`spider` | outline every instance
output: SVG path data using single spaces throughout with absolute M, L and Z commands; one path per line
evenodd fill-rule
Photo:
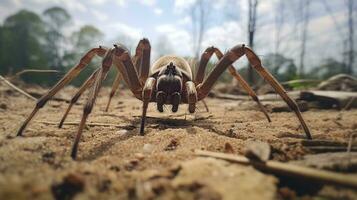
M 160 57 L 150 68 L 150 60 L 151 46 L 149 40 L 145 38 L 138 43 L 135 54 L 132 58 L 130 52 L 126 47 L 120 44 L 114 44 L 114 48 L 108 48 L 100 46 L 90 50 L 80 59 L 79 63 L 75 66 L 52 88 L 38 100 L 35 107 L 18 131 L 17 136 L 22 136 L 23 132 L 28 124 L 38 111 L 60 90 L 80 73 L 81 70 L 85 68 L 95 55 L 102 57 L 102 64 L 83 84 L 71 100 L 69 105 L 59 125 L 61 127 L 68 113 L 73 105 L 85 90 L 89 89 L 88 98 L 83 110 L 83 114 L 79 126 L 72 148 L 71 157 L 76 159 L 79 142 L 87 119 L 92 110 L 103 81 L 112 65 L 116 67 L 118 71 L 111 91 L 106 109 L 107 110 L 121 79 L 122 78 L 135 97 L 143 102 L 142 109 L 142 115 L 140 127 L 140 135 L 144 135 L 144 130 L 147 110 L 149 102 L 156 102 L 158 112 L 163 112 L 163 106 L 166 104 L 172 105 L 172 112 L 176 112 L 181 104 L 188 104 L 188 109 L 190 113 L 194 113 L 197 101 L 203 101 L 210 91 L 217 80 L 224 71 L 228 69 L 231 75 L 238 81 L 260 108 L 269 122 L 271 121 L 265 109 L 261 104 L 256 94 L 253 90 L 241 76 L 232 65 L 236 61 L 245 54 L 251 65 L 275 90 L 295 113 L 303 128 L 308 139 L 312 139 L 309 129 L 305 122 L 295 101 L 289 97 L 284 89 L 279 83 L 262 65 L 260 60 L 253 50 L 243 44 L 236 45 L 224 54 L 217 47 L 208 47 L 201 56 L 197 72 L 195 77 L 188 62 L 184 59 L 180 57 L 171 55 Z M 206 78 L 204 80 L 205 70 L 208 62 L 214 53 L 219 60 Z

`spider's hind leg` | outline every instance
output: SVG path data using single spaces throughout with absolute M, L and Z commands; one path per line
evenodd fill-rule
M 112 99 L 116 92 L 119 87 L 119 85 L 121 80 L 121 76 L 119 70 L 118 72 L 113 83 L 111 91 L 109 95 L 109 97 L 106 107 L 105 112 L 108 112 L 109 107 Z
M 88 97 L 87 102 L 84 107 L 82 116 L 77 133 L 72 149 L 71 156 L 73 159 L 77 159 L 76 158 L 78 147 L 79 142 L 87 119 L 92 110 L 99 92 L 101 88 L 103 80 L 105 79 L 110 68 L 112 64 L 113 54 L 114 56 L 114 51 L 113 49 L 109 51 L 108 52 L 102 62 L 102 66 L 98 72 L 96 76 L 94 84 L 90 90 Z
M 95 55 L 97 55 L 101 57 L 107 52 L 107 48 L 98 47 L 100 48 L 94 48 L 87 52 L 81 59 L 79 63 L 68 72 L 67 73 L 57 84 L 38 100 L 35 107 L 31 113 L 23 123 L 17 133 L 17 136 L 22 136 L 23 132 L 26 128 L 28 124 L 36 114 L 47 102 L 49 100 L 60 90 L 73 79 L 78 75 L 83 68 L 85 68 Z
M 71 100 L 69 105 L 68 105 L 67 109 L 64 114 L 58 126 L 58 128 L 62 128 L 63 124 L 69 113 L 73 105 L 78 101 L 80 97 L 86 89 L 87 89 L 92 86 L 100 69 L 97 69 L 96 71 L 92 73 L 92 74 L 82 85 L 78 90 L 76 94 L 75 94 Z

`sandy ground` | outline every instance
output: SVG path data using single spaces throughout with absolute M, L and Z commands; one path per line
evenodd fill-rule
M 304 134 L 294 114 L 289 112 L 269 113 L 273 121 L 269 124 L 263 114 L 258 111 L 253 101 L 234 101 L 207 98 L 207 103 L 211 112 L 206 112 L 202 104 L 198 104 L 198 112 L 192 115 L 185 113 L 187 109 L 186 105 L 182 105 L 177 113 L 171 113 L 169 107 L 164 114 L 157 112 L 154 104 L 150 105 L 145 136 L 139 136 L 138 132 L 141 110 L 141 102 L 133 98 L 128 91 L 120 91 L 113 100 L 109 112 L 104 112 L 109 88 L 104 88 L 87 123 L 113 124 L 109 126 L 88 126 L 85 130 L 79 146 L 78 161 L 71 160 L 69 156 L 72 144 L 82 112 L 83 100 L 75 106 L 65 122 L 74 124 L 65 124 L 62 129 L 57 128 L 57 124 L 60 120 L 68 104 L 62 101 L 51 101 L 43 108 L 28 127 L 23 137 L 15 137 L 17 129 L 33 108 L 35 102 L 5 87 L 0 89 L 0 199 L 181 199 L 289 199 L 297 196 L 306 198 L 323 197 L 327 199 L 340 198 L 352 199 L 357 198 L 357 192 L 352 190 L 327 186 L 315 190 L 311 193 L 297 191 L 310 186 L 305 182 L 294 188 L 284 185 L 284 181 L 278 177 L 260 172 L 253 168 L 207 158 L 198 158 L 192 153 L 196 149 L 241 154 L 245 143 L 252 140 L 268 141 L 273 150 L 272 159 L 285 162 L 299 159 L 310 152 L 299 143 L 304 138 Z M 328 139 L 342 141 L 347 141 L 349 136 L 357 127 L 357 110 L 346 111 L 324 110 L 311 110 L 303 113 L 315 139 Z M 66 88 L 61 95 L 68 99 L 76 91 L 72 88 Z

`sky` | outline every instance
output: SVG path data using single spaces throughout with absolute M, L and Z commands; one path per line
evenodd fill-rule
M 72 16 L 71 28 L 67 30 L 68 34 L 82 26 L 88 24 L 94 25 L 106 35 L 103 41 L 94 41 L 100 45 L 111 45 L 115 42 L 126 42 L 124 41 L 116 41 L 122 39 L 136 41 L 144 37 L 150 40 L 154 57 L 157 55 L 159 43 L 165 43 L 172 53 L 183 56 L 193 56 L 192 39 L 192 23 L 188 8 L 196 0 L 65 0 L 0 0 L 0 19 L 1 23 L 5 18 L 21 9 L 26 9 L 34 11 L 40 14 L 47 8 L 54 6 L 60 6 L 66 9 Z M 320 63 L 324 59 L 331 57 L 341 61 L 343 49 L 343 44 L 347 37 L 347 9 L 345 0 L 311 0 L 310 7 L 310 22 L 308 28 L 306 59 L 305 64 L 309 69 Z M 248 8 L 246 0 L 214 0 L 208 15 L 209 20 L 201 49 L 214 45 L 224 51 L 240 43 L 247 43 L 246 29 Z M 275 51 L 276 31 L 276 4 L 279 0 L 260 0 L 258 6 L 258 16 L 255 45 L 254 49 L 259 56 L 263 57 L 269 53 Z M 299 28 L 301 23 L 296 22 L 296 15 L 293 11 L 295 7 L 287 5 L 283 13 L 284 17 L 284 23 L 281 30 L 281 44 L 278 51 L 288 57 L 296 59 L 296 65 L 299 61 L 301 32 Z

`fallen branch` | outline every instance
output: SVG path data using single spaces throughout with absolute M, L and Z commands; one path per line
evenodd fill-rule
M 346 148 L 347 144 L 346 142 L 335 141 L 329 140 L 319 140 L 315 139 L 317 140 L 303 140 L 302 139 L 301 144 L 306 147 L 317 146 L 345 146 Z
M 86 126 L 93 127 L 97 126 L 112 127 L 120 128 L 128 130 L 132 130 L 136 128 L 134 125 L 124 125 L 124 126 L 116 124 L 99 123 L 86 123 Z M 35 122 L 42 123 L 49 125 L 58 125 L 58 122 L 41 121 L 37 121 Z M 63 125 L 73 125 L 78 126 L 80 122 L 64 122 Z
M 211 157 L 241 164 L 247 165 L 251 165 L 260 170 L 282 175 L 316 181 L 326 184 L 332 184 L 340 186 L 344 186 L 357 189 L 357 179 L 352 176 L 324 170 L 319 170 L 312 168 L 290 164 L 275 161 L 271 161 L 263 162 L 250 160 L 246 157 L 242 156 L 220 153 L 199 150 L 195 150 L 195 154 L 199 156 Z
M 29 94 L 22 90 L 16 86 L 14 85 L 3 77 L 3 76 L 0 75 L 0 80 L 1 80 L 6 83 L 6 84 L 20 93 L 33 100 L 36 101 L 37 99 Z
M 280 83 L 282 84 L 280 85 L 287 86 L 288 86 L 292 84 L 318 84 L 322 81 L 319 80 L 307 79 L 300 79 L 296 80 L 292 80 Z
M 22 74 L 29 73 L 57 73 L 60 71 L 56 70 L 47 70 L 31 69 L 27 69 L 16 73 L 16 74 L 11 77 L 11 79 L 16 78 L 22 75 Z
M 346 146 L 311 146 L 307 147 L 309 150 L 315 153 L 320 153 L 337 152 L 344 152 L 348 151 L 348 147 Z M 357 150 L 357 148 L 353 147 L 355 148 L 351 148 L 350 151 L 356 152 Z

